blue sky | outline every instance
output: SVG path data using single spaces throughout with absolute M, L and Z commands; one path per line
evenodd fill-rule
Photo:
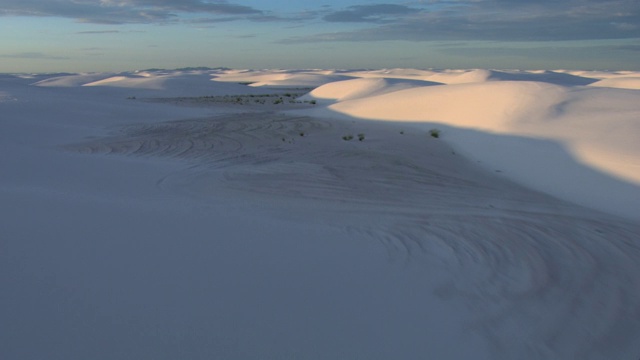
M 617 70 L 640 70 L 640 0 L 427 0 L 419 1 L 325 0 L 271 1 L 155 0 L 0 0 L 0 72 L 109 71 L 196 66 L 243 68 L 380 68 L 403 67 L 428 68 L 610 69 Z

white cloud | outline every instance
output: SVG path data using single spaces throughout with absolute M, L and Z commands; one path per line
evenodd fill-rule
M 0 7 L 0 15 L 11 16 L 43 16 L 72 18 L 83 22 L 105 24 L 140 23 L 147 23 L 166 22 L 174 19 L 181 13 L 198 13 L 214 15 L 239 15 L 246 16 L 263 14 L 260 10 L 247 6 L 234 4 L 226 2 L 212 2 L 201 0 L 4 0 Z

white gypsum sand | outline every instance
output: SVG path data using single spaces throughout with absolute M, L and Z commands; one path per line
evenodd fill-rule
M 409 359 L 413 358 L 636 359 L 640 351 L 640 262 L 638 204 L 638 113 L 638 91 L 588 86 L 629 74 L 572 72 L 375 70 L 244 71 L 219 69 L 191 71 L 152 71 L 120 74 L 6 75 L 0 76 L 0 175 L 2 319 L 0 352 L 9 359 L 272 358 Z M 294 102 L 276 101 L 311 85 L 320 86 Z M 440 129 L 439 138 L 431 137 L 430 129 Z M 242 101 L 225 101 L 230 94 Z

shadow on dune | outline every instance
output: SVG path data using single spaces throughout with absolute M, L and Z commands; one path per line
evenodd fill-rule
M 599 81 L 599 79 L 590 78 L 551 71 L 544 71 L 535 73 L 525 72 L 509 72 L 493 70 L 487 78 L 491 80 L 508 81 L 531 81 L 544 82 L 557 85 L 570 86 L 585 86 Z

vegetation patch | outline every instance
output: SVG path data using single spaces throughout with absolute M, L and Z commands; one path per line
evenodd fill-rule
M 310 105 L 315 105 L 317 100 L 299 100 L 297 99 L 308 92 L 287 92 L 285 93 L 257 94 L 229 95 L 213 96 L 185 97 L 163 98 L 154 98 L 144 99 L 144 101 L 151 102 L 158 102 L 188 105 L 205 106 L 217 104 L 240 105 L 265 105 L 270 104 L 277 105 L 290 104 L 295 106 Z M 136 97 L 130 97 L 128 99 L 134 100 Z

